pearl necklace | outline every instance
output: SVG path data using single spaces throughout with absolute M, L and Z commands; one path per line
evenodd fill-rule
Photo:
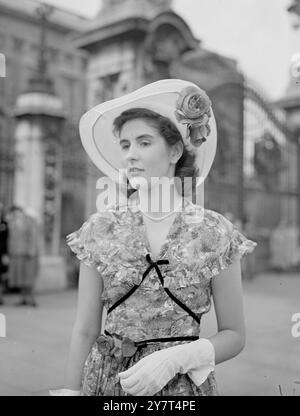
M 138 205 L 139 210 L 141 211 L 143 215 L 144 215 L 152 221 L 154 221 L 158 222 L 163 220 L 167 218 L 177 211 L 182 205 L 182 202 L 180 202 L 180 204 L 172 211 L 166 215 L 162 217 L 157 218 L 150 216 L 143 211 L 141 209 L 140 205 Z

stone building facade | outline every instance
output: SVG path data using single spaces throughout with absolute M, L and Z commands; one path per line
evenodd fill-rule
M 47 70 L 54 83 L 54 89 L 63 102 L 68 121 L 63 138 L 59 138 L 65 150 L 63 157 L 64 161 L 63 167 L 64 173 L 62 211 L 63 209 L 62 236 L 72 229 L 74 219 L 78 222 L 83 218 L 85 209 L 83 198 L 79 196 L 85 182 L 86 172 L 85 155 L 80 142 L 78 132 L 78 122 L 80 117 L 86 109 L 86 71 L 88 56 L 84 51 L 74 47 L 70 38 L 81 27 L 88 21 L 83 18 L 55 7 L 47 25 Z M 39 55 L 40 33 L 40 21 L 36 11 L 40 3 L 33 0 L 25 0 L 21 2 L 17 0 L 0 0 L 0 50 L 6 57 L 6 77 L 0 79 L 0 199 L 8 208 L 13 202 L 14 173 L 18 166 L 18 155 L 14 151 L 15 120 L 13 114 L 17 98 L 28 86 L 28 81 L 36 69 Z M 76 205 L 77 209 L 70 220 L 69 210 L 72 205 Z
M 253 157 L 249 157 L 245 166 L 245 150 L 248 146 L 245 134 L 245 79 L 238 69 L 237 61 L 207 49 L 194 35 L 188 25 L 172 8 L 172 0 L 104 0 L 96 18 L 88 19 L 55 7 L 49 19 L 47 31 L 48 72 L 53 79 L 56 92 L 62 100 L 67 113 L 68 121 L 64 134 L 60 139 L 63 144 L 63 178 L 61 246 L 65 235 L 80 225 L 84 218 L 95 211 L 95 201 L 97 196 L 96 181 L 102 174 L 86 159 L 78 135 L 78 122 L 81 115 L 88 109 L 99 102 L 122 95 L 150 82 L 163 78 L 182 78 L 192 81 L 207 91 L 212 100 L 218 128 L 218 149 L 205 189 L 205 206 L 223 213 L 230 212 L 240 219 L 246 215 L 261 227 L 261 215 L 257 210 L 257 206 L 275 200 L 266 195 L 263 179 L 269 172 L 261 175 Z M 29 77 L 35 69 L 39 50 L 40 27 L 38 17 L 35 12 L 39 2 L 32 0 L 0 0 L 0 52 L 5 54 L 7 62 L 6 78 L 0 78 L 0 198 L 8 206 L 12 203 L 13 174 L 18 162 L 17 155 L 13 153 L 15 121 L 11 114 L 17 97 L 26 87 Z M 279 200 L 278 208 L 262 219 L 268 228 L 280 218 L 281 204 Z M 263 255 L 260 268 L 265 268 L 267 264 L 267 249 Z M 265 153 L 257 148 L 258 160 L 265 160 Z M 277 136 L 286 135 L 279 122 L 277 126 L 280 131 Z M 265 144 L 268 127 L 261 135 Z M 273 112 L 266 106 L 267 117 Z M 267 247 L 267 240 L 260 245 Z M 280 145 L 285 146 L 286 142 L 282 140 Z M 276 129 L 276 120 L 272 122 Z M 251 174 L 245 174 L 246 168 Z M 256 103 L 262 106 L 257 98 Z

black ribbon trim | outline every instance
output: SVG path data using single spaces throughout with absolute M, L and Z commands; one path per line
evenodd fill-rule
M 153 267 L 155 269 L 157 274 L 159 278 L 163 288 L 168 295 L 174 302 L 188 313 L 200 325 L 200 318 L 185 305 L 170 292 L 169 289 L 164 287 L 164 280 L 158 265 L 169 264 L 169 260 L 158 260 L 157 262 L 153 262 L 149 254 L 147 254 L 146 257 L 147 262 L 150 264 L 144 273 L 141 281 L 138 285 L 134 285 L 127 294 L 122 297 L 113 305 L 109 308 L 107 314 L 111 313 L 114 309 L 127 299 L 127 298 L 133 294 L 142 283 Z M 174 340 L 174 338 L 171 339 Z
M 156 263 L 152 262 L 151 258 L 149 254 L 146 255 L 146 259 L 150 264 L 149 266 L 144 273 L 141 281 L 138 285 L 134 285 L 127 294 L 122 297 L 113 305 L 109 308 L 107 314 L 111 313 L 113 310 L 123 302 L 136 291 L 138 287 L 139 287 L 150 272 L 153 267 L 155 267 L 156 264 L 169 264 L 169 261 L 167 260 L 160 260 L 157 262 Z

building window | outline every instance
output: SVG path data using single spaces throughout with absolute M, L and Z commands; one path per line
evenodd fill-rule
M 48 54 L 48 61 L 50 65 L 53 64 L 57 63 L 59 58 L 59 52 L 57 48 L 49 47 L 47 48 Z
M 88 62 L 88 59 L 86 57 L 82 57 L 84 58 L 81 58 L 81 70 L 84 71 L 86 70 Z
M 67 55 L 66 53 L 64 57 L 65 61 L 65 64 L 70 67 L 72 66 L 74 62 L 73 55 L 69 53 L 67 53 Z
M 70 118 L 73 118 L 74 114 L 75 107 L 75 87 L 76 87 L 74 79 L 70 77 L 64 76 L 63 79 L 63 91 L 62 98 L 64 101 L 64 103 L 68 112 L 70 116 Z
M 116 94 L 116 87 L 119 79 L 120 73 L 113 73 L 115 74 L 110 74 L 103 77 L 98 78 L 97 82 L 97 86 L 94 92 L 94 102 L 97 103 L 106 101 L 115 98 Z
M 13 37 L 13 46 L 14 52 L 19 53 L 21 53 L 23 49 L 24 43 L 23 39 L 21 39 L 17 37 Z
M 39 46 L 35 44 L 31 44 L 30 49 L 30 54 L 32 58 L 33 61 L 36 62 L 37 62 L 39 55 Z

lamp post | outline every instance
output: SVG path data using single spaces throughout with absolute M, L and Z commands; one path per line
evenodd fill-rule
M 62 137 L 65 118 L 63 104 L 60 98 L 55 94 L 53 81 L 48 75 L 46 53 L 46 37 L 48 20 L 53 8 L 44 4 L 37 8 L 37 14 L 40 22 L 41 30 L 39 52 L 39 57 L 36 70 L 33 76 L 29 79 L 27 89 L 17 97 L 14 115 L 16 119 L 15 138 L 15 150 L 18 162 L 16 168 L 15 176 L 14 203 L 24 208 L 34 210 L 43 232 L 43 238 L 41 250 L 44 257 L 44 266 L 41 271 L 47 274 L 41 277 L 43 287 L 65 287 L 65 277 L 61 276 L 60 283 L 57 279 L 64 269 L 61 264 L 62 260 L 59 256 L 60 233 L 61 193 L 62 161 Z M 51 284 L 50 277 L 57 273 L 55 280 L 55 285 Z M 53 273 L 47 273 L 48 264 Z
M 295 141 L 297 148 L 297 190 L 298 194 L 297 203 L 297 217 L 299 236 L 299 245 L 300 243 L 300 127 L 298 126 L 294 129 L 295 137 Z M 288 12 L 291 13 L 291 18 L 292 16 L 293 20 L 292 24 L 294 29 L 299 29 L 300 27 L 300 0 L 293 0 L 289 7 L 287 9 Z

